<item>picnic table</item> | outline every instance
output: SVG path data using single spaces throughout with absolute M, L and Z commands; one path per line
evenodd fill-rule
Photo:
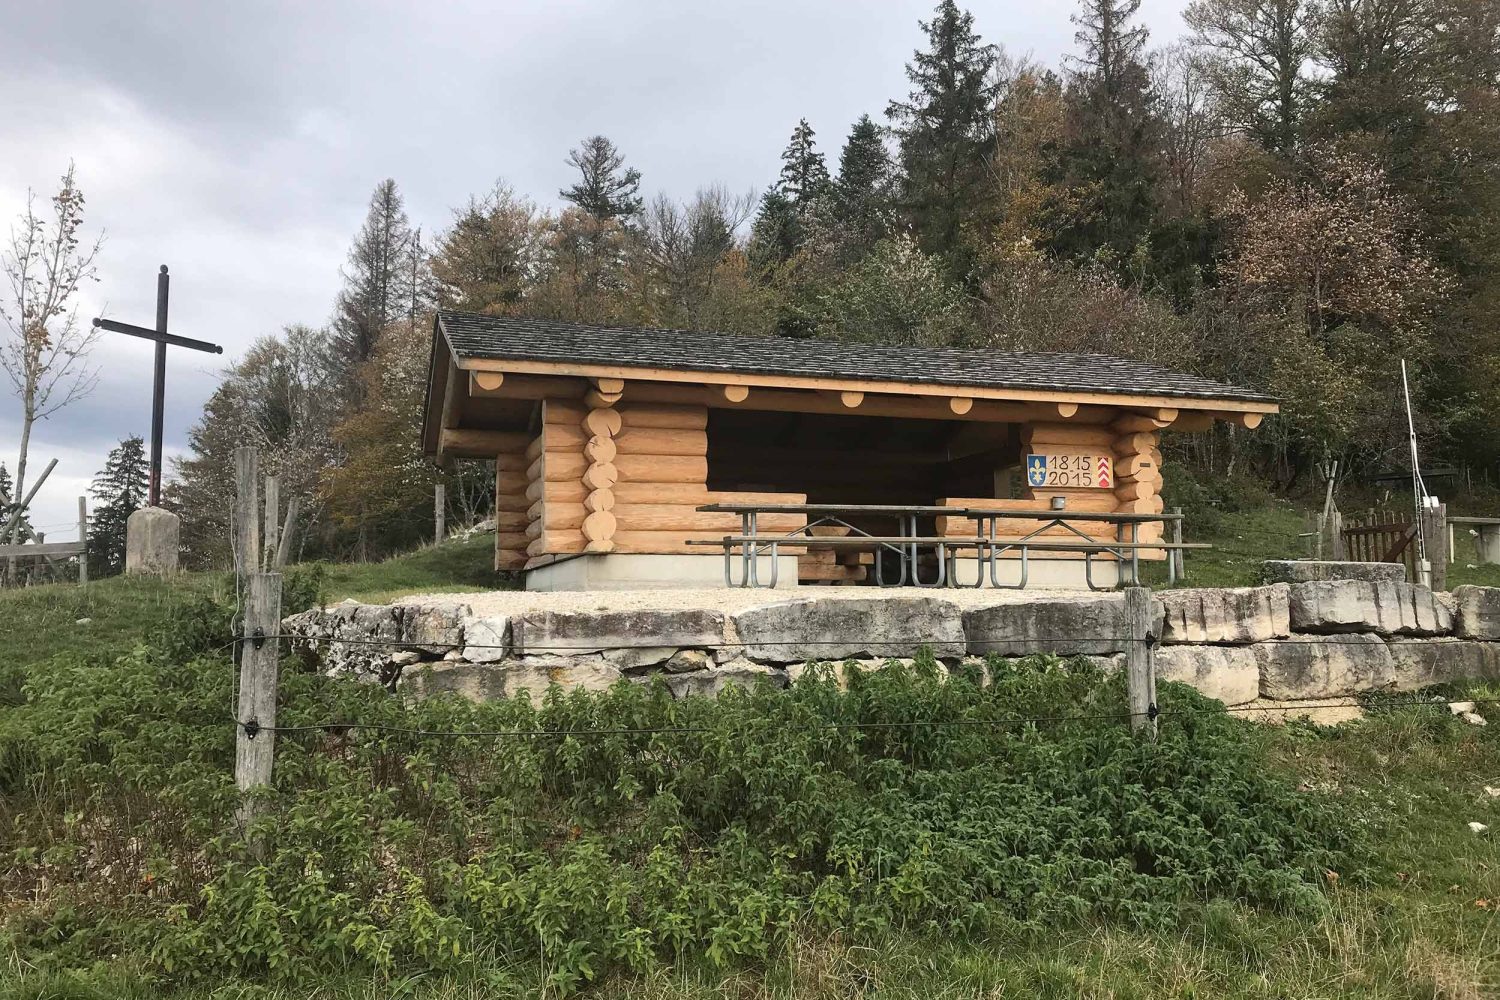
M 992 588 L 1024 589 L 1028 584 L 1030 555 L 1034 552 L 1080 553 L 1085 561 L 1085 583 L 1093 590 L 1109 590 L 1113 585 L 1095 585 L 1093 578 L 1094 559 L 1105 556 L 1129 569 L 1128 581 L 1139 583 L 1139 557 L 1142 550 L 1177 552 L 1211 547 L 1206 544 L 1183 543 L 1180 539 L 1181 513 L 1146 514 L 1015 510 L 934 505 L 793 504 L 783 503 L 716 503 L 697 507 L 700 512 L 737 514 L 741 519 L 742 533 L 717 540 L 692 541 L 688 544 L 723 546 L 726 585 L 744 587 L 777 586 L 782 547 L 808 546 L 889 551 L 897 556 L 897 579 L 888 583 L 881 560 L 875 559 L 876 583 L 881 586 L 983 587 L 986 571 Z M 920 518 L 937 516 L 967 518 L 976 522 L 976 534 L 965 536 L 923 534 L 917 529 Z M 807 524 L 790 532 L 768 535 L 759 532 L 757 518 L 762 513 L 789 513 L 807 516 Z M 1152 522 L 1174 526 L 1174 541 L 1141 543 L 1139 525 Z M 899 527 L 894 535 L 876 535 L 850 521 L 873 517 L 894 517 Z M 1001 538 L 998 525 L 1005 520 L 1041 521 L 1040 525 L 1019 538 Z M 958 581 L 960 552 L 974 551 L 980 569 L 973 584 Z M 1115 540 L 1096 538 L 1081 531 L 1069 521 L 1115 524 Z M 1003 555 L 1015 551 L 1021 568 L 1017 583 L 1001 582 L 999 571 Z M 923 580 L 919 568 L 920 555 L 930 549 L 937 557 L 934 578 Z M 761 555 L 771 556 L 770 580 L 762 584 L 758 564 Z M 1056 527 L 1077 538 L 1040 537 Z M 1176 579 L 1176 560 L 1168 558 L 1169 580 Z M 732 570 L 736 552 L 741 563 L 738 583 Z M 837 528 L 842 534 L 816 533 L 818 528 Z

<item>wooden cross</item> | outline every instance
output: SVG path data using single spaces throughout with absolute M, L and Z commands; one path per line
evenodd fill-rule
M 167 326 L 169 287 L 168 267 L 162 264 L 158 276 L 155 330 L 101 318 L 93 319 L 93 327 L 154 341 L 156 345 L 155 354 L 152 429 L 150 461 L 149 506 L 159 506 L 164 412 L 166 346 L 171 345 L 220 355 L 223 350 L 221 346 L 168 333 Z

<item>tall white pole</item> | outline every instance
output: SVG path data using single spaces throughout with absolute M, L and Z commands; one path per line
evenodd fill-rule
M 1414 518 L 1416 530 L 1418 583 L 1425 586 L 1432 586 L 1432 568 L 1427 556 L 1425 532 L 1426 490 L 1420 471 L 1417 440 L 1411 403 L 1406 362 L 1402 358 L 1401 365 L 1404 398 L 1408 422 L 1410 454 L 1415 507 Z

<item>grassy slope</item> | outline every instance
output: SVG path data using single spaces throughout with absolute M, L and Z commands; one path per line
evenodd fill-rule
M 129 645 L 178 604 L 204 592 L 227 598 L 233 579 L 225 573 L 190 573 L 167 580 L 115 577 L 81 588 L 73 584 L 55 584 L 14 591 L 0 591 L 0 649 L 15 664 L 37 663 L 63 651 L 103 651 Z M 381 602 L 400 595 L 428 591 L 478 591 L 509 585 L 491 569 L 493 539 L 487 535 L 426 548 L 380 563 L 326 565 L 324 591 L 331 603 L 348 598 Z
M 1323 918 L 1308 922 L 1216 903 L 1184 931 L 1154 933 L 1102 927 L 982 942 L 933 936 L 916 927 L 872 947 L 834 940 L 805 941 L 764 968 L 725 972 L 677 968 L 646 979 L 600 984 L 598 995 L 662 997 L 1035 996 L 1076 997 L 1481 997 L 1500 992 L 1500 837 L 1472 835 L 1465 824 L 1476 819 L 1500 830 L 1500 801 L 1481 792 L 1484 785 L 1500 786 L 1500 744 L 1494 732 L 1430 725 L 1404 712 L 1325 732 L 1293 726 L 1270 734 L 1278 757 L 1307 781 L 1336 789 L 1357 805 L 1356 816 L 1376 829 L 1382 848 L 1377 878 L 1367 886 L 1339 885 Z M 14 663 L 35 663 L 63 650 L 104 650 L 128 644 L 173 604 L 196 592 L 228 586 L 223 575 L 190 575 L 171 582 L 109 579 L 85 589 L 61 585 L 0 594 L 0 653 Z M 482 538 L 418 552 L 379 565 L 328 567 L 327 596 L 377 599 L 412 591 L 481 589 L 496 582 L 488 567 L 489 540 Z M 1190 556 L 1190 582 L 1201 586 L 1251 584 L 1260 558 L 1298 554 L 1302 515 L 1279 508 L 1255 514 L 1227 515 L 1215 551 Z M 400 985 L 402 995 L 440 998 L 535 995 L 540 971 L 526 968 L 491 971 L 460 980 L 418 979 Z M 38 983 L 0 962 L 0 996 L 153 996 L 153 990 L 105 971 L 78 981 Z M 392 996 L 393 984 L 355 980 L 326 983 L 319 996 Z M 306 996 L 308 990 L 267 990 L 230 983 L 192 996 Z M 1458 564 L 1454 582 L 1499 582 L 1493 568 L 1474 572 Z

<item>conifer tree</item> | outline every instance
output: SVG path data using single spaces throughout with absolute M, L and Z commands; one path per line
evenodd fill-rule
M 972 221 L 981 200 L 973 195 L 984 179 L 984 159 L 993 135 L 993 117 L 999 85 L 992 72 L 999 54 L 995 46 L 984 43 L 974 30 L 972 14 L 960 10 L 952 0 L 941 0 L 931 20 L 919 24 L 928 37 L 928 50 L 916 52 L 906 69 L 913 88 L 907 101 L 892 101 L 885 112 L 899 141 L 903 177 L 902 204 L 925 252 L 950 258 L 961 249 L 964 226 Z M 967 270 L 963 261 L 949 260 L 950 270 Z
M 778 188 L 780 193 L 790 201 L 800 215 L 804 214 L 815 201 L 828 190 L 829 176 L 823 154 L 816 149 L 815 132 L 804 117 L 798 123 L 782 156 L 783 163 Z
M 1080 196 L 1080 209 L 1052 242 L 1054 249 L 1066 256 L 1089 258 L 1106 249 L 1119 262 L 1138 249 L 1154 221 L 1158 166 L 1155 147 L 1156 127 L 1149 72 L 1143 60 L 1148 33 L 1144 27 L 1132 23 L 1142 0 L 1080 0 L 1080 12 L 1074 16 L 1081 53 L 1072 59 L 1067 90 L 1067 137 L 1061 159 L 1065 182 Z
M 854 125 L 840 156 L 839 173 L 834 189 L 834 215 L 842 230 L 848 255 L 855 258 L 863 257 L 889 230 L 891 162 L 878 127 L 868 115 L 863 115 Z
M 423 304 L 421 300 L 423 259 L 417 234 L 412 229 L 394 180 L 388 179 L 378 184 L 371 198 L 366 219 L 349 252 L 343 288 L 338 298 L 333 326 L 332 355 L 343 393 L 351 397 L 357 395 L 357 368 L 373 356 L 383 330 L 393 322 L 403 318 L 414 321 Z
M 793 202 L 774 185 L 763 194 L 755 220 L 752 224 L 748 254 L 751 265 L 764 272 L 785 262 L 795 253 L 801 242 L 802 230 Z
M 644 205 L 639 193 L 641 175 L 639 170 L 625 166 L 623 155 L 608 137 L 596 135 L 584 139 L 578 147 L 570 151 L 567 162 L 579 172 L 579 181 L 560 191 L 559 195 L 593 217 L 603 221 L 628 220 L 638 215 Z
M 146 502 L 149 479 L 149 463 L 145 453 L 142 438 L 138 435 L 125 438 L 110 452 L 104 467 L 94 478 L 90 491 L 96 501 L 91 521 L 87 546 L 91 573 L 100 576 L 113 575 L 123 571 L 124 567 L 127 523 L 130 516 Z

